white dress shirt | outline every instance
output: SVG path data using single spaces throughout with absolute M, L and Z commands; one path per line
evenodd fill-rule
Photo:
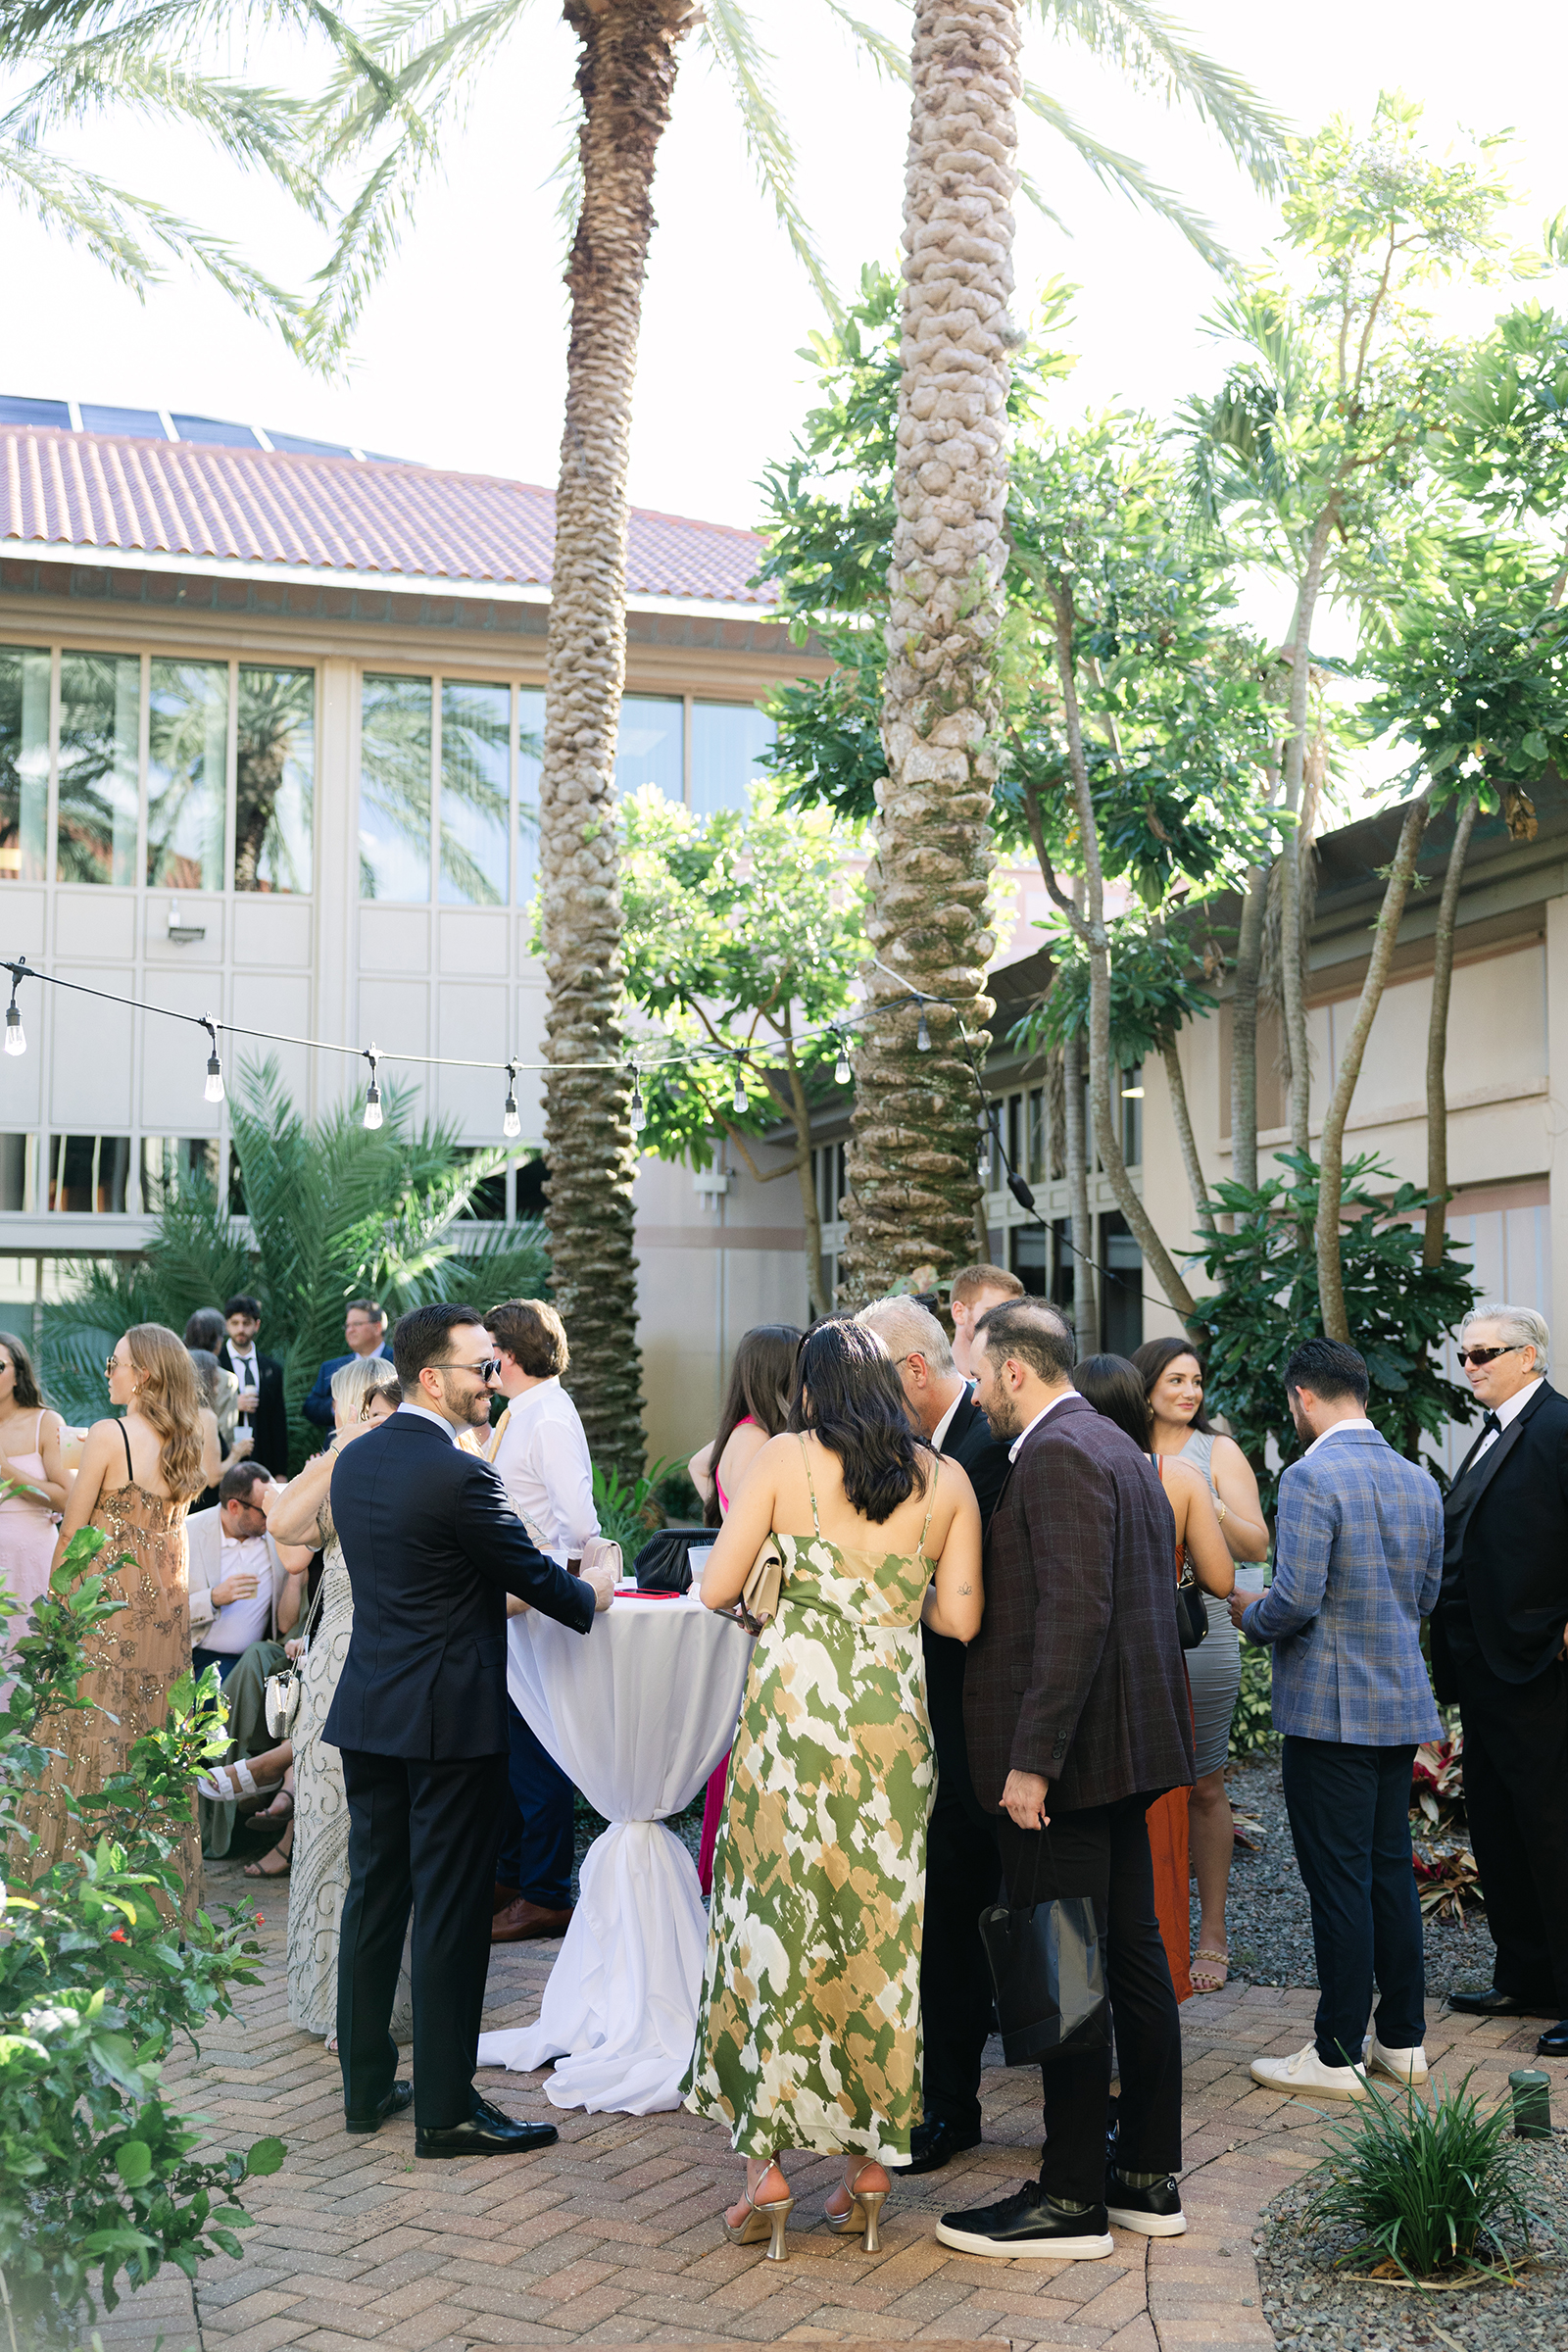
M 1520 1414 L 1542 1384 L 1544 1376 L 1541 1375 L 1529 1382 L 1499 1406 L 1491 1409 L 1499 1425 L 1498 1429 L 1485 1433 L 1470 1465 L 1475 1466 L 1497 1442 L 1498 1438 Z
M 256 1578 L 256 1589 L 249 1598 L 232 1600 L 220 1606 L 210 1626 L 202 1632 L 200 1646 L 225 1656 L 237 1656 L 255 1642 L 269 1638 L 273 1598 L 270 1556 L 266 1536 L 233 1539 L 224 1530 L 220 1540 L 220 1585 L 235 1574 L 249 1573 Z
M 396 1408 L 399 1413 L 424 1418 L 441 1432 L 451 1445 L 457 1446 L 460 1434 L 449 1421 L 429 1408 L 405 1401 Z
M 1343 1432 L 1374 1429 L 1375 1425 L 1366 1415 L 1358 1415 L 1345 1418 L 1336 1422 L 1318 1436 L 1304 1450 L 1303 1458 L 1313 1452 L 1329 1439 Z
M 532 1542 L 561 1565 L 581 1556 L 586 1540 L 601 1533 L 592 1494 L 592 1471 L 586 1437 L 576 1407 L 555 1377 L 513 1398 L 491 1459 Z
M 1078 1394 L 1070 1385 L 1058 1396 L 1052 1398 L 1035 1416 L 1009 1446 L 1009 1461 L 1014 1463 L 1026 1439 L 1044 1418 L 1066 1397 Z
M 231 1365 L 241 1391 L 248 1389 L 255 1390 L 259 1399 L 261 1384 L 254 1341 L 247 1354 L 243 1353 L 235 1343 L 230 1339 L 228 1349 Z M 243 1412 L 237 1415 L 237 1426 L 248 1433 L 253 1429 L 254 1414 Z

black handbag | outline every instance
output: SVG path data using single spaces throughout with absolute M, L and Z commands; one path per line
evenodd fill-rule
M 715 1543 L 718 1531 L 704 1527 L 668 1526 L 657 1532 L 637 1552 L 632 1569 L 639 1592 L 685 1593 L 694 1582 L 690 1554 L 694 1547 L 700 1551 Z
M 1100 1926 L 1093 1897 L 1058 1896 L 1020 1907 L 996 1906 L 981 1913 L 978 1924 L 992 1975 L 1005 2065 L 1044 2063 L 1064 2052 L 1075 2054 L 1107 2046 L 1109 2018 Z
M 1195 1649 L 1205 1640 L 1210 1629 L 1204 1592 L 1196 1580 L 1190 1567 L 1185 1567 L 1176 1591 L 1176 1611 L 1180 1644 L 1184 1651 Z

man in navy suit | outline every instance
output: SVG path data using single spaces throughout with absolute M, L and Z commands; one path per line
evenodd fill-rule
M 487 1426 L 497 1364 L 482 1320 L 468 1307 L 429 1304 L 402 1317 L 392 1345 L 404 1400 L 396 1412 L 343 1453 L 332 1474 L 331 1510 L 354 1594 L 354 1632 L 321 1737 L 341 1750 L 350 1819 L 349 1883 L 342 1918 L 338 1981 L 338 2034 L 348 2131 L 367 2133 L 416 2100 L 416 2155 L 437 2157 L 515 2152 L 554 2140 L 555 2127 L 518 2123 L 479 2098 L 472 2082 L 489 1954 L 489 1905 L 507 1781 L 506 1597 L 509 1592 L 584 1635 L 613 1595 L 612 1569 L 571 1577 L 531 1544 L 494 1468 L 457 1444 L 460 1431 Z M 411 1907 L 413 1913 L 414 2083 L 395 2081 L 397 2052 L 388 2028 Z
M 330 1386 L 333 1373 L 358 1357 L 364 1360 L 375 1355 L 391 1358 L 393 1350 L 385 1342 L 386 1314 L 378 1302 L 370 1299 L 350 1300 L 345 1310 L 345 1339 L 349 1352 L 322 1362 L 301 1408 L 307 1420 L 328 1430 L 333 1427 L 334 1417 Z

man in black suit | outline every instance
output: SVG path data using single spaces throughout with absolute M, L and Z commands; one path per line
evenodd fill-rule
M 924 1628 L 923 1637 L 928 1704 L 938 1764 L 938 1787 L 928 1829 L 926 1891 L 921 1965 L 924 2121 L 911 2131 L 908 2175 L 931 2172 L 981 2140 L 980 2083 L 984 2046 L 994 2018 L 991 1974 L 978 1929 L 979 1915 L 997 1901 L 1001 1874 L 991 1819 L 979 1807 L 970 1783 L 963 1724 L 964 1644 Z M 882 1338 L 900 1372 L 911 1420 L 930 1445 L 964 1467 L 979 1502 L 983 1537 L 1008 1468 L 1007 1452 L 973 1400 L 937 1317 L 908 1297 L 875 1300 L 855 1318 Z
M 1550 1332 L 1535 1312 L 1492 1303 L 1474 1310 L 1460 1330 L 1459 1359 L 1487 1415 L 1446 1497 L 1444 1579 L 1430 1638 L 1438 1698 L 1461 1705 L 1466 1817 L 1495 1948 L 1493 1985 L 1452 1991 L 1451 2008 L 1487 2016 L 1554 2018 L 1536 2044 L 1540 2055 L 1568 2056 L 1568 1400 L 1545 1380 Z
M 349 1885 L 342 1919 L 338 1981 L 338 2034 L 348 2131 L 368 2133 L 416 2099 L 416 2155 L 435 2157 L 514 2152 L 556 2139 L 554 2126 L 520 2124 L 479 2099 L 472 2082 L 490 1948 L 490 1900 L 508 1773 L 506 1594 L 513 1593 L 582 1634 L 612 1597 L 613 1570 L 571 1577 L 532 1545 L 493 1467 L 458 1446 L 459 1432 L 486 1427 L 497 1363 L 481 1319 L 468 1307 L 429 1304 L 402 1317 L 392 1344 L 404 1401 L 395 1413 L 344 1451 L 332 1473 L 331 1512 L 354 1592 L 353 1637 L 321 1737 L 341 1750 L 350 1819 Z M 388 2029 L 411 1906 L 413 1911 L 414 2084 L 395 2082 L 397 2051 Z
M 246 1294 L 229 1298 L 223 1310 L 227 1337 L 217 1351 L 219 1364 L 237 1378 L 240 1389 L 237 1410 L 237 1430 L 252 1437 L 251 1458 L 278 1478 L 287 1478 L 289 1468 L 287 1416 L 281 1361 L 259 1351 L 257 1344 L 262 1318 L 260 1301 Z

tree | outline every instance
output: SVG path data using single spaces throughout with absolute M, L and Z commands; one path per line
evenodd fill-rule
M 759 1183 L 795 1175 L 802 1203 L 810 1312 L 825 1315 L 834 1303 L 822 1284 L 820 1220 L 812 1169 L 811 1116 L 837 1081 L 848 1047 L 857 974 L 865 954 L 859 886 L 845 872 L 846 842 L 825 812 L 804 815 L 782 809 L 776 790 L 756 792 L 749 816 L 728 809 L 700 819 L 649 788 L 621 804 L 622 866 L 628 987 L 633 1002 L 660 1021 L 672 1052 L 643 1051 L 644 1147 L 703 1168 L 711 1162 L 714 1134 L 726 1136 Z M 753 1154 L 752 1142 L 783 1119 L 795 1132 L 790 1156 L 764 1172 Z
M 1416 298 L 1424 285 L 1464 275 L 1478 281 L 1535 263 L 1504 254 L 1500 217 L 1510 198 L 1494 138 L 1451 160 L 1437 160 L 1420 145 L 1418 106 L 1383 93 L 1365 136 L 1341 117 L 1294 153 L 1281 264 L 1219 308 L 1213 325 L 1240 353 L 1220 393 L 1186 410 L 1195 513 L 1201 523 L 1226 529 L 1232 553 L 1288 580 L 1296 606 L 1283 659 L 1287 710 L 1281 748 L 1281 981 L 1290 1070 L 1292 1145 L 1298 1160 L 1308 1150 L 1310 1085 L 1300 953 L 1304 908 L 1301 867 L 1314 618 L 1325 594 L 1353 607 L 1371 628 L 1431 563 L 1434 549 L 1421 490 L 1428 438 L 1440 421 L 1457 369 L 1456 354 L 1434 340 Z M 1384 903 L 1368 979 L 1325 1116 L 1315 1225 L 1325 1331 L 1348 1337 L 1340 1271 L 1343 1131 L 1428 810 L 1421 801 L 1408 812 Z

